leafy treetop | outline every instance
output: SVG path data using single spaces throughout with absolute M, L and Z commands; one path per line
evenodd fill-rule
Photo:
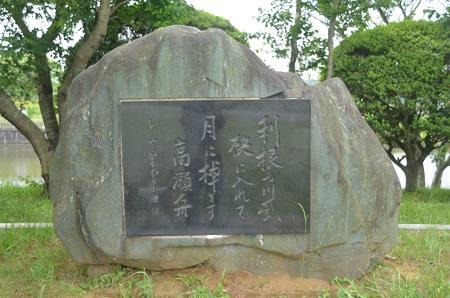
M 392 160 L 405 172 L 407 179 L 407 190 L 414 190 L 417 182 L 417 168 L 434 149 L 443 146 L 450 138 L 450 34 L 443 22 L 419 21 L 406 20 L 399 23 L 392 23 L 372 29 L 358 32 L 343 41 L 335 50 L 335 67 L 336 75 L 342 78 L 347 85 L 362 113 L 370 125 L 382 139 Z M 406 155 L 396 159 L 392 153 L 393 148 L 401 148 Z M 406 166 L 400 162 L 405 158 L 407 162 Z

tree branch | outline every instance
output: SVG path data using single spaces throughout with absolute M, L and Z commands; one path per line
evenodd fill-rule
M 442 169 L 443 167 L 444 169 L 450 166 L 450 157 L 448 157 L 442 165 Z
M 436 139 L 433 146 L 433 150 L 436 149 L 437 149 L 443 146 L 449 142 L 449 139 L 446 137 L 442 137 L 444 138 Z
M 400 0 L 398 3 L 398 6 L 400 9 L 404 18 L 406 19 L 408 17 L 404 7 L 403 6 Z
M 424 141 L 425 145 L 423 147 L 419 142 L 419 148 L 421 149 L 422 157 L 426 158 L 426 156 L 427 156 L 431 153 L 434 148 L 434 143 L 430 138 L 426 137 Z
M 392 152 L 393 148 L 390 144 L 389 146 L 386 150 L 386 147 L 385 150 L 388 155 L 394 164 L 395 164 L 403 171 L 407 170 L 406 169 L 406 166 L 401 163 L 401 162 L 406 156 L 407 155 L 403 155 L 402 158 L 396 158 L 393 154 Z
M 327 66 L 327 79 L 333 77 L 334 61 L 334 39 L 336 30 L 339 7 L 341 4 L 341 0 L 333 0 L 333 12 L 330 18 L 329 17 L 329 22 L 327 38 L 328 57 Z
M 299 28 L 301 20 L 301 11 L 302 7 L 301 2 L 302 1 L 298 0 L 296 2 L 296 12 L 295 16 L 294 23 L 290 30 L 290 43 L 291 49 L 289 67 L 289 72 L 294 73 L 296 72 L 296 64 L 299 53 L 297 41 L 299 36 L 300 31 Z
M 24 37 L 35 40 L 37 39 L 36 35 L 35 35 L 31 32 L 23 19 L 23 16 L 22 11 L 24 7 L 25 3 L 22 3 L 18 4 L 14 7 L 6 7 L 7 11 L 9 11 L 9 12 L 13 18 L 16 24 L 19 28 L 24 36 Z
M 108 24 L 112 9 L 109 0 L 101 0 L 100 7 L 99 5 L 97 20 L 94 28 L 84 43 L 80 47 L 76 53 L 65 76 L 64 81 L 58 93 L 58 100 L 61 120 L 63 119 L 65 112 L 64 108 L 67 97 L 67 93 L 70 85 L 75 76 L 85 69 L 90 60 L 102 43 L 107 32 Z
M 422 1 L 423 0 L 419 0 L 417 3 L 417 5 L 411 9 L 412 10 L 408 13 L 408 17 L 412 18 L 415 14 L 415 12 L 420 5 Z
M 377 11 L 386 25 L 387 24 L 389 23 L 389 20 L 386 14 L 382 9 L 381 7 L 377 7 L 377 9 L 376 7 Z
M 53 148 L 56 148 L 59 138 L 59 126 L 55 110 L 53 98 L 53 88 L 51 80 L 51 71 L 49 66 L 48 59 L 45 52 L 36 51 L 33 55 L 35 60 L 34 65 L 36 66 L 38 86 L 38 92 L 39 104 L 48 139 Z
M 40 39 L 48 43 L 49 43 L 53 42 L 60 32 L 60 28 L 61 20 L 62 17 L 61 10 L 64 9 L 63 1 L 56 1 L 55 8 L 55 16 L 51 24 L 44 35 Z
M 326 26 L 330 25 L 329 24 L 328 22 L 318 17 L 313 14 L 311 14 L 310 17 L 316 20 L 322 24 Z
M 113 14 L 122 6 L 129 2 L 131 0 L 123 0 L 125 1 L 120 1 L 114 5 L 112 9 L 110 14 L 112 15 Z
M 442 175 L 444 171 L 447 167 L 450 167 L 450 157 L 449 157 L 445 160 L 446 151 L 444 151 L 442 159 L 436 160 L 435 161 L 437 169 L 436 170 L 435 175 L 433 179 L 432 186 L 435 187 L 440 187 L 442 178 Z
M 52 151 L 50 142 L 46 139 L 44 135 L 38 126 L 22 113 L 15 105 L 9 96 L 0 87 L 0 115 L 10 122 L 12 124 L 29 140 L 40 160 L 45 163 L 44 159 L 48 158 L 49 152 Z

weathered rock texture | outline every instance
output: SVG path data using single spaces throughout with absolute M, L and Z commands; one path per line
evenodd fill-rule
M 244 270 L 261 274 L 280 271 L 310 277 L 328 278 L 335 275 L 356 277 L 370 269 L 374 261 L 381 258 L 394 245 L 397 231 L 397 210 L 401 193 L 399 183 L 391 163 L 374 133 L 362 118 L 344 84 L 338 79 L 332 79 L 315 86 L 307 86 L 295 75 L 276 72 L 270 69 L 250 50 L 234 41 L 223 32 L 215 29 L 203 31 L 191 27 L 173 26 L 164 28 L 112 51 L 77 77 L 70 88 L 66 116 L 51 173 L 51 194 L 54 204 L 54 225 L 57 233 L 70 253 L 78 262 L 90 264 L 113 263 L 157 269 L 183 268 L 206 263 L 219 270 L 237 271 Z M 126 237 L 123 222 L 123 194 L 120 151 L 119 100 L 123 98 L 265 97 L 307 97 L 312 100 L 311 221 L 310 233 L 303 235 L 276 235 L 209 237 Z

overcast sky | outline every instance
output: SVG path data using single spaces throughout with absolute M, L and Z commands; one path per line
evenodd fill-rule
M 260 31 L 264 31 L 264 26 L 256 21 L 256 17 L 258 14 L 258 7 L 265 8 L 270 6 L 271 0 L 187 0 L 185 1 L 197 8 L 228 19 L 238 30 L 250 33 L 254 33 Z M 259 41 L 250 40 L 250 48 L 267 64 L 274 69 L 280 71 L 288 71 L 288 63 L 287 59 L 278 59 L 274 58 L 269 48 Z M 424 18 L 423 10 L 431 6 L 437 9 L 442 9 L 449 0 L 423 0 L 421 5 L 416 12 L 416 19 Z M 321 26 L 318 22 L 314 25 L 321 27 L 319 29 L 322 37 L 326 38 L 326 26 Z M 304 79 L 317 79 L 318 74 L 315 72 L 309 72 Z M 398 17 L 398 19 L 401 13 L 397 12 Z
M 264 26 L 256 21 L 256 17 L 258 14 L 258 8 L 268 8 L 272 0 L 186 0 L 186 2 L 192 5 L 197 9 L 203 10 L 228 19 L 235 27 L 241 31 L 249 33 L 261 32 L 265 30 Z M 261 41 L 253 39 L 249 41 L 251 49 L 269 66 L 278 71 L 288 71 L 288 60 L 274 58 L 270 48 Z M 422 4 L 417 10 L 417 15 L 416 19 L 420 18 L 424 18 L 423 9 L 432 6 L 438 10 L 442 10 L 450 0 L 422 0 Z M 30 19 L 26 21 L 31 27 L 42 28 L 50 25 L 38 20 Z M 324 39 L 326 36 L 326 27 L 318 21 L 314 21 L 314 26 L 318 28 L 320 34 Z M 75 29 L 75 40 L 69 42 L 62 41 L 63 44 L 72 45 L 80 38 L 82 34 L 80 25 L 78 33 Z M 305 79 L 317 79 L 318 75 L 317 72 L 311 71 L 302 77 Z M 398 17 L 401 14 L 397 13 Z M 0 27 L 0 32 L 3 30 Z
M 249 33 L 253 33 L 264 30 L 264 26 L 256 21 L 256 17 L 258 14 L 258 7 L 266 8 L 270 6 L 271 0 L 186 0 L 187 3 L 192 4 L 195 8 L 200 9 L 225 18 L 229 20 L 232 24 L 234 26 L 240 30 Z M 277 59 L 272 57 L 272 53 L 260 42 L 256 40 L 250 40 L 250 48 L 254 51 L 258 51 L 258 56 L 267 64 L 276 70 L 281 71 L 288 71 L 288 60 Z

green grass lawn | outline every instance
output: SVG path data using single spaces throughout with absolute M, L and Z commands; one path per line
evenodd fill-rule
M 139 297 L 165 296 L 184 297 L 222 297 L 233 296 L 237 279 L 231 274 L 219 275 L 210 270 L 191 273 L 194 271 L 180 271 L 153 272 L 116 266 L 112 272 L 100 277 L 92 278 L 87 276 L 87 267 L 76 263 L 69 256 L 51 229 L 13 229 L 0 231 L 0 297 Z M 400 231 L 398 243 L 389 256 L 370 273 L 358 280 L 335 278 L 328 283 L 329 287 L 325 289 L 316 288 L 313 296 L 332 297 L 449 297 L 450 289 L 450 231 Z M 43 194 L 40 186 L 32 185 L 21 188 L 3 184 L 0 188 L 0 222 L 51 222 L 51 203 Z M 436 223 L 449 224 L 450 204 L 450 190 L 420 190 L 418 193 L 404 195 L 400 210 L 400 223 Z M 261 277 L 255 285 L 263 290 L 271 282 Z M 289 295 L 273 294 L 266 297 L 302 297 L 300 294 Z M 280 288 L 278 293 L 284 293 L 285 288 Z M 299 278 L 298 285 L 305 281 Z
M 37 184 L 31 184 L 25 187 L 19 187 L 5 184 L 0 187 L 0 222 L 51 222 L 52 214 L 52 207 L 51 203 L 44 194 L 41 186 Z M 418 223 L 425 224 L 450 224 L 450 189 L 421 189 L 414 193 L 405 193 L 402 198 L 399 219 L 399 223 L 412 224 Z
M 0 223 L 26 222 L 51 222 L 52 216 L 52 205 L 50 200 L 46 196 L 41 185 L 33 183 L 25 187 L 19 187 L 8 184 L 0 185 Z
M 419 224 L 450 224 L 450 190 L 446 189 L 420 189 L 414 193 L 405 193 L 402 198 L 401 204 L 399 221 L 400 223 Z

